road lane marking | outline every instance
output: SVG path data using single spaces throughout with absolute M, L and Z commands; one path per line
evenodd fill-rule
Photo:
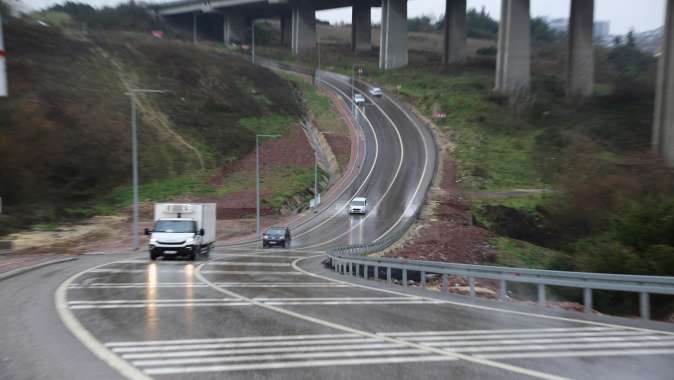
M 380 158 L 379 155 L 379 145 L 378 136 L 371 122 L 367 116 L 366 113 L 358 109 L 358 111 L 363 117 L 373 134 L 375 145 L 375 154 L 373 163 L 366 177 L 362 181 L 360 186 L 343 206 L 337 209 L 335 213 L 311 228 L 305 231 L 302 231 L 294 235 L 295 238 L 303 236 L 317 229 L 337 217 L 342 216 L 348 205 L 363 189 L 367 184 Z M 334 91 L 342 93 L 343 96 L 351 102 L 354 101 L 342 91 L 332 84 L 324 80 L 320 80 L 330 87 L 332 87 Z M 311 245 L 302 248 L 309 249 L 319 245 Z M 359 177 L 357 175 L 352 183 Z M 359 124 L 356 120 L 356 124 L 359 125 Z
M 482 334 L 500 334 L 530 332 L 564 332 L 587 331 L 603 331 L 620 330 L 619 328 L 611 327 L 574 327 L 570 328 L 545 328 L 523 329 L 503 329 L 469 330 L 447 330 L 425 331 L 399 332 L 383 332 L 378 334 L 383 335 L 401 337 L 406 337 L 413 336 L 417 337 L 426 336 L 451 335 Z
M 468 353 L 481 352 L 493 352 L 503 351 L 510 352 L 515 351 L 570 350 L 585 350 L 592 349 L 615 348 L 645 348 L 649 347 L 653 348 L 662 347 L 674 347 L 674 341 L 664 342 L 666 341 L 653 341 L 649 342 L 615 342 L 593 343 L 554 344 L 540 345 L 531 344 L 529 345 L 514 345 L 494 347 L 454 347 L 450 349 L 451 351 Z
M 132 362 L 133 365 L 140 366 L 155 366 L 178 365 L 203 364 L 209 364 L 235 362 L 278 361 L 290 359 L 340 358 L 348 357 L 349 358 L 374 357 L 379 356 L 379 357 L 428 354 L 422 350 L 405 348 L 403 349 L 381 350 L 370 350 L 333 352 L 322 352 L 310 353 L 312 352 L 260 355 L 239 355 L 219 357 L 172 359 L 142 360 Z
M 213 343 L 236 342 L 252 341 L 299 340 L 324 339 L 327 338 L 337 338 L 360 337 L 356 334 L 316 334 L 314 335 L 291 335 L 269 336 L 232 337 L 230 338 L 215 338 L 193 339 L 164 340 L 146 341 L 109 342 L 105 344 L 108 347 L 140 346 L 159 345 L 195 344 L 198 343 Z
M 150 380 L 152 379 L 109 350 L 100 342 L 85 328 L 81 324 L 67 305 L 67 291 L 71 283 L 77 278 L 89 270 L 85 270 L 70 277 L 60 284 L 55 293 L 54 297 L 55 305 L 60 319 L 70 332 L 88 349 L 101 360 L 120 373 L 123 377 L 133 380 Z M 108 264 L 104 264 L 93 268 L 103 267 Z
M 422 341 L 432 345 L 434 341 L 470 340 L 487 340 L 515 338 L 530 338 L 581 337 L 619 336 L 637 336 L 647 334 L 647 332 L 631 331 L 610 331 L 606 332 L 572 332 L 550 333 L 533 333 L 516 335 L 506 334 L 470 336 L 434 337 L 422 337 L 418 338 L 412 337 L 406 337 L 406 339 L 410 339 L 416 341 Z
M 224 266 L 255 266 L 278 267 L 289 267 L 292 265 L 289 263 L 277 263 L 255 262 L 248 262 L 218 261 L 209 262 L 209 265 Z
M 181 288 L 185 287 L 204 288 L 208 288 L 208 284 L 198 283 L 112 283 L 94 283 L 85 285 L 71 285 L 68 289 L 114 289 L 137 288 Z M 301 288 L 310 287 L 345 288 L 352 287 L 348 284 L 322 283 L 313 283 L 291 282 L 279 283 L 281 282 L 255 283 L 241 282 L 239 283 L 217 283 L 223 287 L 239 287 L 262 288 L 288 288 L 297 287 Z
M 302 258 L 306 256 L 283 255 L 257 254 L 246 254 L 226 253 L 228 254 L 222 253 L 211 253 L 210 257 L 223 257 L 227 258 L 232 257 L 249 257 L 260 258 L 267 259 L 265 258 L 274 259 L 293 259 Z
M 292 271 L 238 271 L 216 270 L 207 270 L 209 271 L 204 271 L 205 273 L 220 274 L 244 275 L 265 275 L 269 274 L 280 275 L 293 275 L 297 276 L 300 275 L 304 275 L 304 274 Z
M 360 359 L 329 360 L 296 361 L 263 363 L 255 364 L 225 365 L 213 366 L 177 367 L 147 369 L 143 371 L 150 375 L 186 374 L 208 372 L 243 371 L 313 367 L 332 366 L 339 366 L 373 364 L 385 364 L 414 363 L 438 361 L 450 361 L 456 359 L 440 356 L 418 356 L 407 358 L 403 357 Z
M 125 359 L 131 360 L 136 359 L 176 358 L 183 357 L 193 357 L 237 354 L 256 354 L 294 352 L 311 351 L 309 352 L 349 350 L 354 351 L 365 349 L 371 349 L 403 347 L 405 345 L 392 343 L 374 343 L 372 344 L 351 344 L 312 346 L 271 347 L 259 348 L 244 348 L 217 350 L 194 350 L 184 351 L 162 352 L 138 353 L 124 354 L 120 355 Z
M 402 168 L 405 157 L 405 148 L 402 137 L 397 125 L 393 121 L 381 108 L 377 106 L 382 115 L 386 118 L 393 128 L 398 138 L 398 141 L 400 145 L 400 156 L 399 163 L 393 178 L 384 192 L 374 205 L 372 209 L 362 218 L 358 222 L 354 224 L 345 232 L 329 240 L 316 244 L 303 247 L 305 248 L 313 248 L 322 246 L 335 241 L 347 235 L 364 223 L 371 215 L 375 215 L 375 210 L 379 208 L 383 201 L 387 196 L 395 183 Z
M 252 304 L 248 302 L 241 302 L 241 299 L 236 298 L 234 299 L 176 299 L 138 300 L 95 300 L 91 301 L 81 300 L 68 302 L 68 306 L 72 309 L 78 310 L 91 309 L 115 309 L 156 307 L 157 308 L 199 307 L 248 306 Z M 337 298 L 321 300 L 303 299 L 296 300 L 290 299 L 280 300 L 268 299 L 264 300 L 252 299 L 256 302 L 260 302 L 267 305 L 288 306 L 322 306 L 345 305 L 402 305 L 435 304 L 443 301 L 439 301 L 435 302 L 415 299 L 392 299 L 389 297 L 384 297 L 379 299 L 343 299 Z
M 380 340 L 373 338 L 364 338 L 363 336 L 355 338 L 321 339 L 301 341 L 266 341 L 244 342 L 213 343 L 197 344 L 151 346 L 125 347 L 113 347 L 112 351 L 116 353 L 164 352 L 171 351 L 201 350 L 216 349 L 222 348 L 223 349 L 265 347 L 299 346 L 304 347 L 316 345 L 327 345 L 351 343 L 356 344 L 376 343 Z
M 196 268 L 195 275 L 197 279 L 209 285 L 214 289 L 224 294 L 234 297 L 238 297 L 244 300 L 252 302 L 256 305 L 278 313 L 293 317 L 317 324 L 360 335 L 393 343 L 398 343 L 411 348 L 417 348 L 429 353 L 437 354 L 452 360 L 459 358 L 475 363 L 484 365 L 523 375 L 541 379 L 552 380 L 557 380 L 564 379 L 563 377 L 504 363 L 492 361 L 487 359 L 477 358 L 432 347 L 392 337 L 381 336 L 344 325 L 328 321 L 271 305 L 266 305 L 229 290 L 217 286 L 217 284 L 209 280 L 200 273 L 205 264 L 201 264 Z M 292 264 L 295 269 L 298 269 L 296 263 L 302 259 L 297 259 Z
M 669 355 L 674 354 L 674 349 L 643 349 L 641 350 L 617 350 L 595 351 L 581 352 L 577 351 L 569 352 L 533 352 L 523 353 L 501 354 L 493 354 L 475 355 L 478 357 L 489 359 L 498 359 L 502 360 L 507 359 L 523 359 L 546 358 L 580 357 L 592 357 L 615 356 L 657 355 Z

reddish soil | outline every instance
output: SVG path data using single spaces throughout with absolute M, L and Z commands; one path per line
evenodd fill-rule
M 291 127 L 289 133 L 281 138 L 272 140 L 266 139 L 260 143 L 260 165 L 261 169 L 268 168 L 292 166 L 301 167 L 313 167 L 314 163 L 314 152 L 307 139 L 302 127 L 298 124 Z M 256 153 L 253 151 L 241 159 L 230 165 L 224 167 L 220 173 L 212 178 L 211 181 L 214 185 L 221 185 L 227 176 L 235 172 L 246 171 L 254 171 L 256 164 Z
M 487 241 L 490 235 L 487 230 L 472 225 L 470 209 L 462 197 L 456 181 L 456 169 L 454 163 L 448 159 L 444 161 L 443 172 L 442 192 L 436 197 L 437 205 L 431 216 L 420 218 L 420 227 L 416 236 L 399 248 L 388 253 L 386 256 L 420 260 L 439 261 L 457 263 L 483 263 L 491 258 L 491 250 Z
M 280 139 L 263 141 L 260 145 L 260 163 L 261 170 L 270 168 L 291 166 L 296 167 L 314 167 L 314 153 L 301 126 L 296 125 L 291 127 L 289 133 Z M 229 194 L 222 197 L 202 197 L 183 200 L 187 201 L 217 203 L 217 219 L 236 219 L 253 215 L 256 208 L 256 199 L 255 188 Z M 220 173 L 212 178 L 210 182 L 215 185 L 222 185 L 232 173 L 249 172 L 254 174 L 256 163 L 256 155 L 254 150 L 234 163 L 223 168 Z M 268 208 L 262 208 L 260 212 L 264 215 L 272 215 L 274 211 Z M 262 196 L 268 195 L 271 193 L 263 191 Z

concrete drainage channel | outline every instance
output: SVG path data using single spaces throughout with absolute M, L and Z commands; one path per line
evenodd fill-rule
M 469 286 L 469 297 L 476 298 L 475 279 L 485 279 L 499 281 L 499 301 L 507 301 L 508 282 L 534 285 L 537 290 L 538 305 L 545 306 L 548 286 L 582 289 L 584 311 L 587 315 L 592 313 L 593 297 L 593 290 L 620 292 L 631 292 L 639 294 L 640 317 L 649 321 L 651 307 L 650 294 L 674 295 L 674 277 L 647 276 L 557 271 L 516 268 L 420 261 L 361 256 L 369 247 L 355 246 L 338 248 L 329 251 L 330 267 L 338 273 L 366 279 L 381 280 L 393 283 L 394 277 L 399 278 L 403 287 L 409 286 L 409 280 L 412 275 L 419 279 L 419 286 L 426 288 L 428 275 L 440 276 L 441 280 L 441 289 L 444 293 L 448 292 L 450 276 L 467 278 Z

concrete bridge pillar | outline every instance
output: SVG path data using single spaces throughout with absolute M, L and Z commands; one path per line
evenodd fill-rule
M 226 10 L 224 17 L 224 44 L 230 44 L 232 43 L 241 44 L 247 40 L 248 28 L 247 18 L 243 12 L 231 10 Z
M 291 46 L 292 28 L 292 17 L 288 16 L 281 16 L 280 20 L 281 28 L 281 42 L 283 46 Z
M 408 62 L 408 41 L 407 18 L 407 0 L 382 0 L 382 13 L 381 30 L 380 53 L 379 68 L 382 70 L 392 69 L 407 66 Z
M 355 3 L 352 7 L 352 47 L 354 51 L 371 51 L 372 47 L 371 30 L 371 8 L 368 4 L 362 5 L 364 4 Z
M 594 31 L 594 0 L 572 0 L 571 5 L 571 11 L 569 29 L 569 51 L 567 67 L 567 95 L 571 97 L 586 97 L 592 95 L 594 82 L 594 49 L 593 45 Z
M 666 9 L 666 18 L 664 30 L 663 45 L 659 63 L 659 70 L 656 85 L 656 93 L 655 116 L 653 135 L 653 148 L 655 152 L 663 155 L 666 161 L 669 166 L 674 166 L 674 0 L 667 0 Z
M 444 42 L 443 63 L 459 63 L 464 61 L 466 56 L 466 40 L 467 36 L 466 23 L 466 11 L 467 9 L 466 0 L 446 0 L 446 7 L 444 31 Z
M 316 22 L 314 6 L 308 1 L 303 1 L 293 5 L 292 12 L 292 28 L 291 49 L 293 54 L 297 55 L 309 49 L 312 49 L 316 47 Z
M 530 76 L 530 0 L 502 0 L 502 10 L 498 41 L 498 49 L 495 91 L 510 96 L 518 96 L 527 92 L 529 88 Z

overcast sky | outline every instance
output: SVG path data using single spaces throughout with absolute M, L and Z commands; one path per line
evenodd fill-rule
M 607 20 L 611 22 L 611 34 L 625 34 L 632 28 L 639 32 L 653 29 L 663 25 L 664 21 L 664 6 L 665 0 L 595 0 L 595 19 L 600 20 Z M 568 17 L 570 0 L 531 0 L 531 11 L 533 16 L 545 16 L 553 18 Z M 421 15 L 429 15 L 437 17 L 444 13 L 445 0 L 410 0 L 408 4 L 409 18 Z M 484 6 L 493 18 L 499 18 L 501 0 L 468 0 L 468 6 L 479 9 Z M 337 22 L 341 21 L 350 22 L 351 15 L 350 8 L 318 12 L 317 16 L 322 19 Z M 61 3 L 61 0 L 23 0 L 23 2 L 35 8 L 41 8 L 56 3 Z M 97 6 L 109 5 L 119 3 L 119 0 L 74 0 Z M 376 7 L 373 11 L 373 20 L 378 22 L 380 17 L 380 10 Z

